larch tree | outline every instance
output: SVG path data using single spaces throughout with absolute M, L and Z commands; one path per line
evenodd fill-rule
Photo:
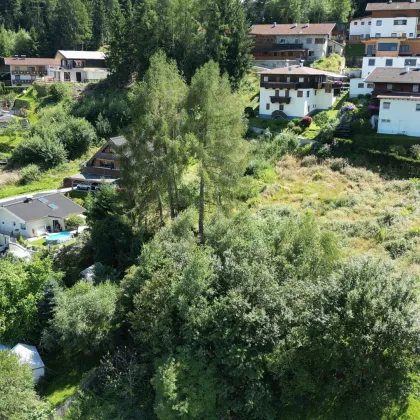
M 231 88 L 227 74 L 220 76 L 219 65 L 211 60 L 197 71 L 192 80 L 187 102 L 187 107 L 189 114 L 189 123 L 191 147 L 194 156 L 198 163 L 200 183 L 199 192 L 199 233 L 203 241 L 204 235 L 204 223 L 206 207 L 212 203 L 221 206 L 229 196 L 239 177 L 243 174 L 246 145 L 242 137 L 245 131 L 245 122 L 243 112 L 243 105 L 239 94 L 231 92 Z
M 179 209 L 178 190 L 178 184 L 188 162 L 185 141 L 185 126 L 187 118 L 185 107 L 185 103 L 188 87 L 179 73 L 175 61 L 169 60 L 163 52 L 158 52 L 152 57 L 150 67 L 145 76 L 144 81 L 139 84 L 135 93 L 134 112 L 135 116 L 131 132 L 127 134 L 128 148 L 125 169 L 127 176 L 128 184 L 136 196 L 142 203 L 138 202 L 139 207 L 147 207 L 152 203 L 157 203 L 161 223 L 164 223 L 164 197 L 167 197 L 171 219 L 175 217 Z

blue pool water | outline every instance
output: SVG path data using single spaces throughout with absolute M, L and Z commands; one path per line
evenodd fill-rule
M 69 240 L 71 236 L 71 233 L 69 232 L 60 232 L 48 236 L 46 241 L 49 242 L 61 242 L 67 240 Z

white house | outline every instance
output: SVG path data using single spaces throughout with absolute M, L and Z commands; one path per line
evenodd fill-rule
M 11 84 L 13 86 L 30 86 L 37 81 L 47 81 L 54 78 L 55 73 L 54 72 L 55 66 L 59 65 L 59 60 L 48 58 L 28 58 L 25 56 L 17 56 L 9 58 L 4 58 L 4 64 L 10 68 Z
M 36 347 L 24 344 L 18 343 L 12 349 L 10 346 L 2 345 L 0 343 L 0 351 L 9 351 L 13 354 L 18 358 L 20 364 L 28 364 L 32 372 L 35 383 L 39 381 L 41 377 L 45 376 L 45 366 L 36 348 Z
M 60 64 L 56 67 L 55 78 L 58 81 L 73 82 L 89 82 L 101 80 L 107 78 L 109 74 L 105 59 L 105 53 L 97 51 L 74 51 L 58 50 L 54 59 Z
M 372 93 L 373 98 L 377 100 L 380 109 L 378 123 L 378 133 L 389 134 L 404 134 L 408 136 L 420 136 L 420 69 L 412 69 L 408 68 L 377 68 L 366 78 L 366 82 L 374 83 L 375 87 Z
M 371 20 L 372 20 L 371 16 L 365 16 L 363 17 L 355 18 L 350 21 L 349 36 L 349 43 L 352 44 L 356 43 L 360 43 L 360 41 L 369 37 L 371 32 Z
M 20 234 L 23 238 L 36 237 L 46 233 L 60 232 L 65 230 L 65 219 L 71 214 L 80 214 L 84 212 L 84 208 L 58 192 L 50 194 L 36 194 L 32 196 L 4 201 L 0 202 L 0 233 L 14 237 Z
M 340 80 L 345 76 L 308 67 L 296 66 L 291 66 L 286 68 L 278 68 L 261 72 L 259 116 L 262 118 L 299 118 L 311 113 L 316 110 L 325 110 L 330 108 L 334 103 L 341 90 L 341 84 Z

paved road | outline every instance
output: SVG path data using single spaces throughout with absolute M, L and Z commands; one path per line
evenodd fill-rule
M 59 189 L 43 191 L 37 191 L 16 196 L 0 199 L 0 204 L 4 202 L 6 202 L 10 200 L 28 197 L 35 194 L 49 194 L 58 192 L 63 193 L 67 192 L 72 190 L 72 188 L 61 188 Z

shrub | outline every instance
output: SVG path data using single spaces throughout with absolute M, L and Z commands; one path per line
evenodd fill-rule
M 288 128 L 292 130 L 293 130 L 294 126 L 295 128 L 295 123 L 292 121 L 291 121 L 287 124 L 287 128 Z
M 318 172 L 314 174 L 312 178 L 313 181 L 318 181 L 323 179 L 324 177 L 322 173 Z
M 50 87 L 49 92 L 50 96 L 51 95 L 52 99 L 58 102 L 67 101 L 69 101 L 71 98 L 70 86 L 66 84 L 62 83 L 55 83 Z
M 407 155 L 407 151 L 405 147 L 402 145 L 397 144 L 395 145 L 391 145 L 389 148 L 389 152 L 401 156 L 405 156 Z
M 292 130 L 294 133 L 298 135 L 302 133 L 303 131 L 301 127 L 299 126 L 294 126 Z
M 320 159 L 325 159 L 331 155 L 331 146 L 328 144 L 322 144 L 316 151 L 316 156 Z
M 41 173 L 39 166 L 35 164 L 29 164 L 29 165 L 23 168 L 20 174 L 20 178 L 19 182 L 21 185 L 25 185 L 33 182 L 37 180 L 39 177 Z
M 420 160 L 420 144 L 416 144 L 412 146 L 411 145 L 410 152 L 411 154 L 415 159 Z
M 301 119 L 299 118 L 295 118 L 291 121 L 293 122 L 295 126 L 300 126 L 301 122 Z
M 44 139 L 38 136 L 34 136 L 23 140 L 14 150 L 12 156 L 12 162 L 18 165 L 24 166 L 33 163 L 45 168 L 49 168 L 57 166 L 63 163 L 67 160 L 67 154 L 65 148 L 59 140 L 50 138 Z
M 335 171 L 339 171 L 343 170 L 347 165 L 348 167 L 348 162 L 346 159 L 342 158 L 331 158 L 333 159 L 329 159 L 328 162 L 327 162 L 331 170 Z
M 318 160 L 316 156 L 312 155 L 310 155 L 302 158 L 301 162 L 301 166 L 304 167 L 310 167 L 315 166 L 318 164 Z
M 355 110 L 356 108 L 356 107 L 353 103 L 349 102 L 346 102 L 341 108 L 341 112 L 350 112 Z
M 312 123 L 312 118 L 309 116 L 304 116 L 302 119 L 300 125 L 306 128 L 308 128 Z
M 322 143 L 332 143 L 334 139 L 335 133 L 335 125 L 330 124 L 326 124 L 323 128 L 322 127 L 317 137 L 317 140 Z
M 312 143 L 309 143 L 304 145 L 297 150 L 297 155 L 301 157 L 304 157 L 308 155 L 312 154 Z
M 99 136 L 105 138 L 108 136 L 112 133 L 112 128 L 110 123 L 108 119 L 104 117 L 103 117 L 102 113 L 100 113 L 96 121 L 95 127 L 97 132 Z M 252 115 L 248 115 L 248 117 L 250 116 Z
M 332 119 L 330 117 L 326 111 L 323 111 L 319 113 L 315 115 L 314 114 L 313 120 L 316 124 L 318 127 L 322 128 L 328 124 L 330 124 Z
M 79 215 L 74 214 L 70 214 L 66 220 L 65 221 L 65 225 L 67 230 L 76 230 L 81 226 L 85 225 L 86 223 L 85 219 Z

